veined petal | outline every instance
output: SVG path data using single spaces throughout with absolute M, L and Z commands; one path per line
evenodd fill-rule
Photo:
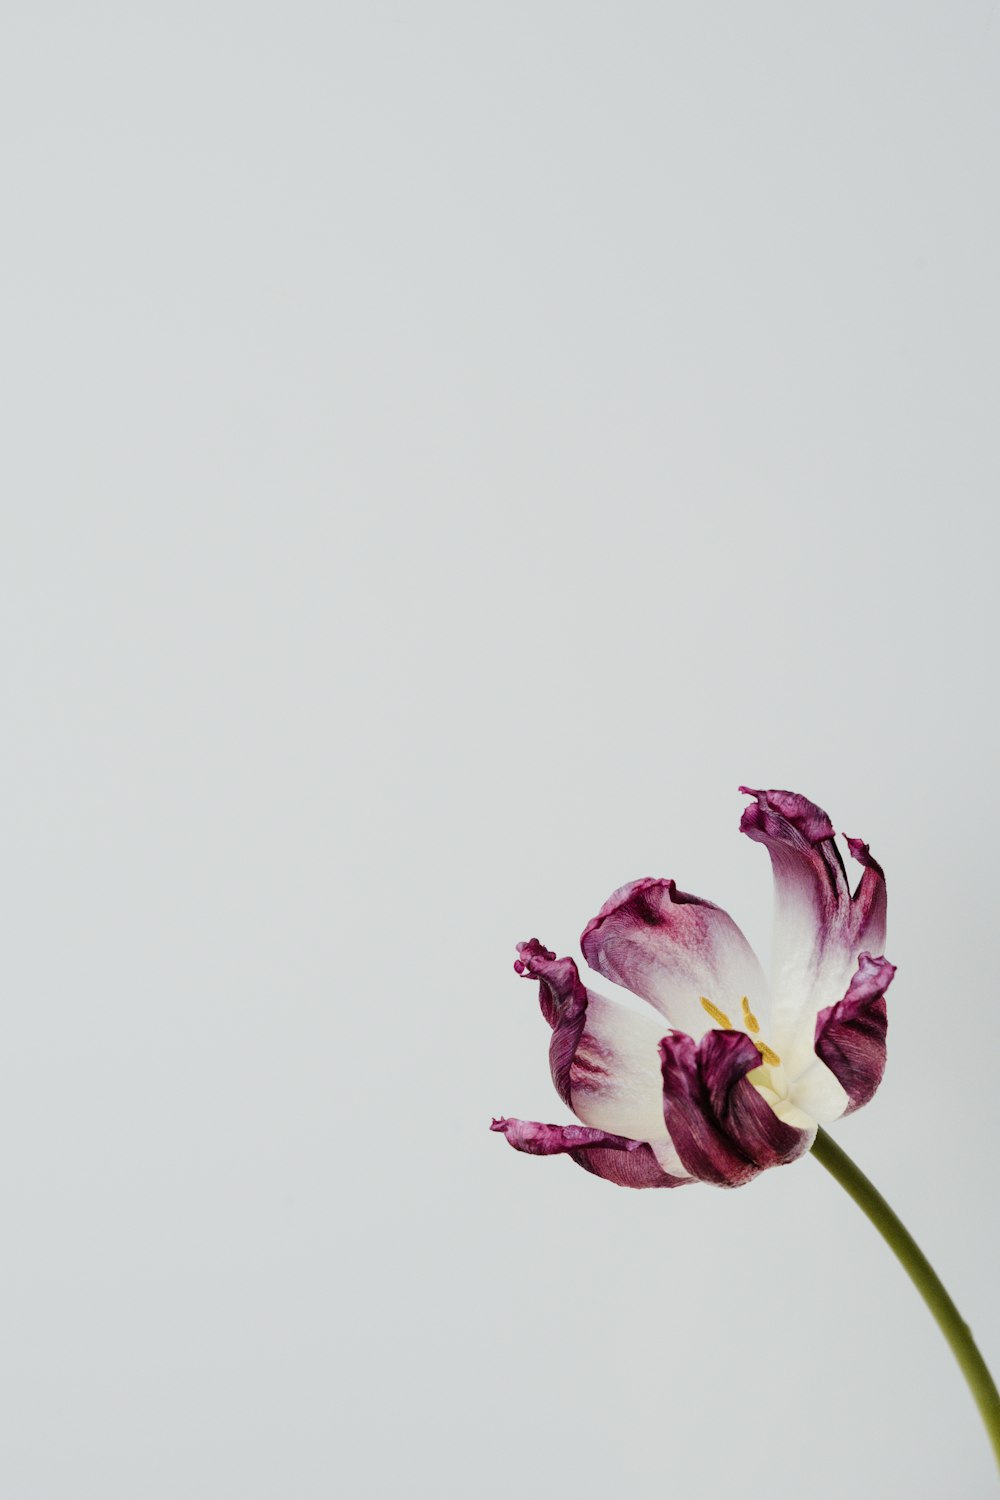
M 518 957 L 513 966 L 519 975 L 539 980 L 539 1003 L 543 1015 L 553 1031 L 549 1052 L 551 1074 L 556 1088 L 564 1102 L 571 1107 L 571 1068 L 585 1025 L 589 998 L 573 959 L 567 958 L 558 959 L 553 951 L 547 949 L 535 938 L 517 945 Z
M 884 995 L 895 973 L 895 967 L 885 959 L 861 953 L 858 968 L 843 1000 L 821 1011 L 816 1021 L 815 1052 L 836 1077 L 846 1093 L 848 1101 L 844 1114 L 850 1113 L 870 1101 L 882 1080 L 886 1059 L 887 1012 Z
M 858 839 L 844 835 L 852 858 L 864 867 L 862 876 L 852 898 L 855 941 L 864 943 L 870 950 L 881 952 L 885 944 L 887 908 L 886 884 L 883 868 L 871 855 L 869 845 Z
M 763 1008 L 768 991 L 761 967 L 746 938 L 726 912 L 711 903 L 678 890 L 674 881 L 644 878 L 616 890 L 582 934 L 581 946 L 588 964 L 607 979 L 624 986 L 650 1003 L 675 1027 L 696 1038 L 702 1035 L 711 1023 L 699 1001 L 703 995 L 725 1011 L 732 1007 L 738 1015 L 742 996 L 747 995 L 754 1007 Z
M 739 788 L 755 800 L 744 811 L 740 827 L 750 838 L 765 845 L 771 857 L 775 884 L 771 1042 L 795 1072 L 807 1065 L 816 1013 L 842 996 L 863 948 L 880 952 L 885 942 L 886 899 L 884 873 L 861 840 L 847 839 L 851 855 L 864 867 L 860 881 L 852 896 L 830 818 L 821 808 L 795 792 Z
M 504 1134 L 512 1147 L 523 1152 L 540 1155 L 567 1154 L 584 1169 L 619 1185 L 636 1188 L 673 1187 L 684 1185 L 693 1179 L 686 1176 L 669 1174 L 662 1169 L 652 1148 L 648 1143 L 580 1125 L 560 1126 L 500 1117 L 492 1122 L 491 1129 Z
M 658 1045 L 663 1028 L 650 1016 L 637 1013 L 584 987 L 572 958 L 558 958 L 535 939 L 518 946 L 517 972 L 538 982 L 540 1009 L 552 1028 L 549 1056 L 552 1079 L 562 1099 L 586 1125 L 639 1140 L 668 1144 L 662 1111 L 662 1089 Z
M 679 1031 L 664 1038 L 660 1045 L 663 1075 L 665 1122 L 684 1168 L 698 1179 L 728 1188 L 744 1185 L 764 1169 L 792 1161 L 810 1148 L 815 1132 L 783 1122 L 746 1076 L 760 1065 L 760 1056 L 750 1038 L 740 1031 L 709 1031 L 699 1043 Z

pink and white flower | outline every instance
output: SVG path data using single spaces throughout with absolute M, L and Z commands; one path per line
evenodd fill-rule
M 676 1187 L 696 1180 L 726 1187 L 742 1186 L 764 1169 L 790 1162 L 810 1150 L 818 1127 L 860 1107 L 872 1098 L 885 1070 L 887 1017 L 884 995 L 896 969 L 881 954 L 885 938 L 886 901 L 884 873 L 863 842 L 847 839 L 850 854 L 863 868 L 853 894 L 828 814 L 797 793 L 740 788 L 754 800 L 744 810 L 740 830 L 767 847 L 775 880 L 773 971 L 770 989 L 754 951 L 726 911 L 677 889 L 673 880 L 639 879 L 615 892 L 583 932 L 580 946 L 591 969 L 648 1002 L 648 1013 L 635 1011 L 584 986 L 573 958 L 558 958 L 534 939 L 519 946 L 515 970 L 538 983 L 541 1009 L 552 1030 L 549 1061 L 556 1090 L 582 1124 L 561 1126 L 501 1118 L 492 1124 L 519 1151 L 543 1155 L 564 1153 L 596 1175 L 629 1187 Z

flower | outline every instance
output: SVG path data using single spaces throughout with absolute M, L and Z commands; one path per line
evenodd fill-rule
M 811 1149 L 818 1127 L 868 1103 L 879 1085 L 885 1068 L 887 1016 L 884 996 L 896 968 L 881 955 L 885 936 L 886 900 L 884 873 L 863 842 L 847 838 L 850 855 L 864 868 L 852 895 L 832 824 L 824 811 L 798 793 L 739 788 L 753 800 L 744 810 L 740 830 L 769 849 L 776 888 L 771 995 L 758 959 L 731 917 L 714 904 L 678 890 L 673 880 L 639 879 L 616 891 L 582 933 L 581 948 L 590 968 L 649 1003 L 643 1014 L 584 987 L 573 958 L 559 958 L 535 939 L 519 945 L 515 971 L 538 982 L 541 1012 L 552 1029 L 549 1064 L 557 1092 L 582 1124 L 562 1126 L 502 1117 L 491 1124 L 516 1150 L 539 1155 L 565 1154 L 592 1173 L 627 1187 L 675 1187 L 695 1181 L 739 1187 L 767 1168 L 791 1162 Z

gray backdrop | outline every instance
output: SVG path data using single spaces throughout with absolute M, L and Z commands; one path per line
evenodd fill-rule
M 563 1122 L 532 990 L 511 972 L 514 942 L 535 935 L 566 953 L 612 887 L 641 874 L 665 875 L 729 908 L 767 954 L 771 880 L 765 853 L 737 835 L 739 781 L 805 791 L 884 859 L 890 880 L 891 1044 L 888 1078 L 874 1105 L 836 1131 L 913 1227 L 998 1365 L 997 1211 L 996 662 L 999 11 L 993 3 L 275 3 L 11 4 L 0 49 L 3 199 L 3 932 L 0 1492 L 14 1500 L 310 1500 L 333 1497 L 493 1499 L 992 1495 L 989 1449 L 945 1343 L 886 1249 L 834 1183 L 809 1159 L 738 1192 L 627 1193 L 558 1160 L 520 1158 L 486 1128 L 495 1112 Z

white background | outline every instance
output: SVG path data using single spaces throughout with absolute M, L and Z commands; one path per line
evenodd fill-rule
M 629 1193 L 589 1177 L 567 1160 L 519 1157 L 487 1129 L 492 1113 L 568 1121 L 547 1077 L 547 1028 L 512 965 L 514 942 L 535 935 L 564 953 L 615 885 L 656 874 L 727 907 L 767 954 L 771 878 L 765 853 L 737 834 L 739 781 L 804 791 L 884 860 L 890 880 L 891 1063 L 877 1101 L 836 1131 L 923 1241 L 993 1363 L 1000 1364 L 997 1178 L 996 651 L 999 13 L 994 3 L 321 3 L 8 4 L 2 45 L 3 323 L 3 1019 L 0 1034 L 0 1492 L 11 1500 L 561 1500 L 565 1497 L 979 1497 L 995 1493 L 987 1441 L 940 1334 L 883 1244 L 830 1178 L 809 1159 L 736 1192 Z

